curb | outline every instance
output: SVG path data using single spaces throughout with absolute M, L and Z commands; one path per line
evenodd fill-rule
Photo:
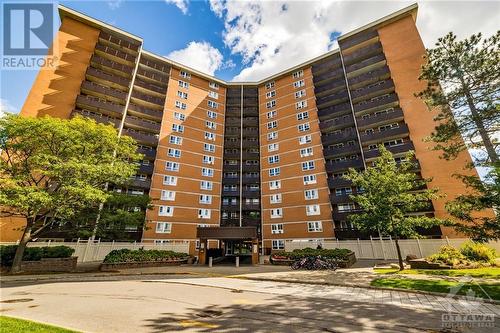
M 398 288 L 378 287 L 373 286 L 357 285 L 348 285 L 336 283 L 328 282 L 318 282 L 312 281 L 304 282 L 295 280 L 287 279 L 272 279 L 253 277 L 240 276 L 236 275 L 226 276 L 226 278 L 233 278 L 247 280 L 261 281 L 278 282 L 289 283 L 302 284 L 319 285 L 330 286 L 361 288 L 375 290 L 397 291 L 404 292 L 412 294 L 419 294 L 435 296 L 447 298 L 451 298 L 459 300 L 470 300 L 466 296 L 458 295 L 450 295 L 442 293 L 435 292 L 414 290 Z M 473 301 L 483 302 L 495 305 L 500 305 L 500 301 L 494 300 L 492 299 L 474 298 Z

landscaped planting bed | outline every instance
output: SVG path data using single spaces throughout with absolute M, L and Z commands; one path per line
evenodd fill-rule
M 27 247 L 24 252 L 23 256 L 23 260 L 21 264 L 21 271 L 26 272 L 68 272 L 73 271 L 76 267 L 77 257 L 71 257 L 75 250 L 72 248 L 65 246 L 54 246 L 50 247 Z M 17 247 L 17 245 L 10 245 L 8 246 L 0 246 L 0 257 L 2 269 L 5 270 L 9 269 L 12 265 Z
M 351 267 L 356 261 L 355 253 L 347 249 L 318 249 L 306 248 L 304 249 L 297 249 L 291 252 L 277 252 L 271 255 L 270 260 L 271 263 L 277 265 L 290 265 L 297 260 L 307 257 L 315 257 L 320 256 L 323 258 L 335 261 L 339 267 L 344 268 Z
M 113 250 L 106 256 L 101 266 L 101 270 L 106 271 L 127 268 L 149 267 L 153 267 L 173 265 L 179 265 L 188 261 L 189 255 L 185 253 L 181 253 L 167 250 L 146 250 L 142 249 L 136 250 L 122 249 L 120 250 Z

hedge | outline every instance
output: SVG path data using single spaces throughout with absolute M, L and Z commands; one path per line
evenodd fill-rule
M 277 259 L 289 259 L 294 260 L 301 259 L 305 257 L 316 256 L 321 256 L 328 259 L 343 260 L 347 260 L 350 253 L 353 253 L 348 249 L 338 249 L 340 248 L 332 249 L 319 249 L 305 248 L 303 249 L 296 249 L 291 252 L 279 252 L 272 254 L 272 258 Z
M 123 249 L 118 250 L 113 250 L 104 258 L 103 263 L 112 263 L 135 262 L 143 262 L 160 261 L 180 259 L 186 259 L 189 255 L 185 253 L 181 253 L 167 250 L 147 250 L 141 249 L 135 250 Z
M 71 257 L 75 250 L 72 248 L 65 246 L 55 246 L 51 247 L 27 247 L 24 252 L 23 257 L 23 261 L 38 261 L 44 258 L 67 258 Z M 1 266 L 5 266 L 8 267 L 12 266 L 16 250 L 17 250 L 17 245 L 10 245 L 6 246 L 0 246 L 0 256 Z

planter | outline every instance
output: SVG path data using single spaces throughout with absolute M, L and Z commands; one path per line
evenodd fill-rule
M 38 261 L 22 261 L 21 266 L 21 271 L 26 272 L 32 273 L 45 272 L 71 272 L 76 269 L 77 261 L 77 257 L 71 257 L 69 258 L 43 258 Z
M 343 260 L 337 259 L 330 259 L 336 262 L 339 268 L 348 268 L 352 266 L 356 261 L 355 253 L 354 252 L 350 252 L 347 256 L 347 258 Z M 271 254 L 270 261 L 273 265 L 284 265 L 289 266 L 296 260 L 285 258 L 274 258 Z
M 430 262 L 425 259 L 415 259 L 413 260 L 409 260 L 408 262 L 410 265 L 411 269 L 451 269 L 452 267 L 450 266 L 438 263 Z
M 179 259 L 160 261 L 135 262 L 130 262 L 108 263 L 102 263 L 100 267 L 100 271 L 112 271 L 116 270 L 134 268 L 153 267 L 172 266 L 179 265 L 187 263 L 189 258 Z

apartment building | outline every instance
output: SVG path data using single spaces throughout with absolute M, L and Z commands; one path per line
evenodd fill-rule
M 65 7 L 60 7 L 61 26 L 57 36 L 61 66 L 53 71 L 41 70 L 20 114 L 28 116 L 49 115 L 64 118 L 80 115 L 114 125 L 121 135 L 129 135 L 136 139 L 144 156 L 137 174 L 127 187 L 114 189 L 132 194 L 149 193 L 155 208 L 147 212 L 147 227 L 141 236 L 144 242 L 190 242 L 191 253 L 200 253 L 202 259 L 207 248 L 221 248 L 226 255 L 252 255 L 285 249 L 284 242 L 332 239 L 352 239 L 370 237 L 351 226 L 347 217 L 359 210 L 349 197 L 360 191 L 343 177 L 349 168 L 364 169 L 379 155 L 377 146 L 383 143 L 400 161 L 410 149 L 416 153 L 415 172 L 424 177 L 433 179 L 429 186 L 437 187 L 451 199 L 465 190 L 463 184 L 451 175 L 471 159 L 465 152 L 456 161 L 443 161 L 424 139 L 434 128 L 433 116 L 414 94 L 424 88 L 418 77 L 425 50 L 415 25 L 417 6 L 413 5 L 339 37 L 339 48 L 258 82 L 225 82 L 144 50 L 142 39 Z M 445 217 L 444 201 L 435 201 L 419 214 Z M 453 236 L 452 232 L 443 226 L 421 232 L 428 237 Z

